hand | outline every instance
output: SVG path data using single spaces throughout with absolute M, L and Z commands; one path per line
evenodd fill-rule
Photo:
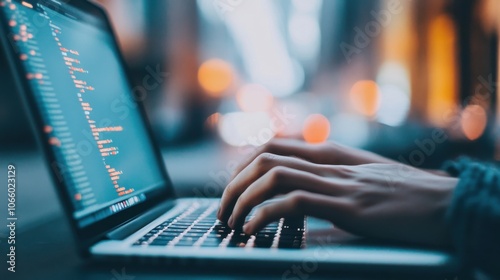
M 273 139 L 265 145 L 258 148 L 253 154 L 243 161 L 237 169 L 232 179 L 238 174 L 260 155 L 265 153 L 269 153 L 277 155 L 298 157 L 317 164 L 346 165 L 357 165 L 371 163 L 398 163 L 370 152 L 349 147 L 333 142 L 327 142 L 320 144 L 309 144 L 303 141 L 291 139 Z
M 290 156 L 300 158 L 316 164 L 343 165 L 359 165 L 373 163 L 379 163 L 396 164 L 400 163 L 370 152 L 346 146 L 333 142 L 327 142 L 320 144 L 309 144 L 303 141 L 291 139 L 274 139 L 260 147 L 251 155 L 242 162 L 236 169 L 231 179 L 232 180 L 259 156 L 266 153 L 284 156 Z M 424 170 L 433 174 L 443 176 L 450 176 L 446 172 L 439 170 Z
M 253 234 L 269 223 L 282 217 L 308 215 L 328 220 L 340 228 L 358 235 L 380 238 L 439 245 L 448 244 L 448 239 L 444 219 L 445 212 L 450 202 L 452 193 L 458 181 L 454 178 L 439 176 L 400 164 L 371 164 L 355 166 L 338 166 L 315 163 L 297 158 L 266 153 L 260 155 L 243 169 L 229 184 L 223 195 L 218 215 L 219 219 L 227 222 L 233 229 L 243 226 L 245 218 L 254 207 L 281 194 L 287 194 L 282 198 L 258 208 L 254 218 L 244 225 L 243 230 L 248 234 Z

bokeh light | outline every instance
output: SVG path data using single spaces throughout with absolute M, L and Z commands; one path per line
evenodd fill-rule
M 55 146 L 60 147 L 61 145 L 61 143 L 59 139 L 55 137 L 51 137 L 50 139 L 49 137 L 49 144 Z
M 303 129 L 303 137 L 306 142 L 313 144 L 321 143 L 325 142 L 328 138 L 330 134 L 330 123 L 328 119 L 324 116 L 320 114 L 313 114 L 308 117 L 305 121 Z
M 402 125 L 405 121 L 407 117 L 408 113 L 410 109 L 410 100 L 408 94 L 404 90 L 397 86 L 393 85 L 384 85 L 380 87 L 380 98 L 381 98 L 379 110 L 377 114 L 377 120 L 381 123 L 391 126 L 397 126 Z
M 476 105 L 469 105 L 462 111 L 461 122 L 461 127 L 464 134 L 468 139 L 472 141 L 477 139 L 481 137 L 485 130 L 487 123 L 487 114 L 483 107 Z
M 355 110 L 359 113 L 365 116 L 370 117 L 374 117 L 379 109 L 380 103 L 380 95 L 378 85 L 373 81 L 367 80 L 363 80 L 355 83 L 351 89 L 349 96 L 350 96 L 350 100 Z
M 205 124 L 207 128 L 212 129 L 216 128 L 221 118 L 221 114 L 219 113 L 215 113 L 211 115 L 206 119 L 206 120 Z
M 380 123 L 391 126 L 399 126 L 404 123 L 410 110 L 411 104 L 411 89 L 409 73 L 405 65 L 397 61 L 388 61 L 383 63 L 377 75 L 376 83 L 379 87 L 380 99 L 380 106 L 377 113 L 377 119 Z
M 277 4 L 272 1 L 245 1 L 244 9 L 235 9 L 231 12 L 226 14 L 224 23 L 235 44 L 240 50 L 238 59 L 245 72 L 246 76 L 248 82 L 260 84 L 269 89 L 275 97 L 284 97 L 292 95 L 301 89 L 304 83 L 303 74 L 303 65 L 297 64 L 290 50 L 289 41 L 284 32 L 284 27 L 281 23 L 277 8 Z M 258 20 L 255 19 L 258 14 Z
M 264 87 L 260 85 L 256 84 L 249 84 L 242 87 L 237 93 L 237 102 L 240 108 L 245 112 L 265 112 L 270 111 L 273 105 L 274 99 L 270 91 Z
M 232 146 L 236 146 L 238 147 L 251 145 L 252 146 L 261 146 L 268 142 L 276 135 L 276 131 L 273 130 L 269 114 L 262 112 L 251 113 L 239 112 L 224 114 L 220 120 L 218 126 L 218 132 L 223 141 Z
M 280 100 L 278 104 L 275 105 L 275 108 L 272 112 L 272 118 L 278 121 L 274 125 L 277 129 L 277 134 L 279 137 L 298 138 L 302 136 L 303 127 L 305 119 L 307 118 L 309 114 L 307 106 L 308 104 L 302 100 L 298 99 L 289 99 L 285 100 Z M 283 118 L 283 115 L 290 115 L 291 117 L 287 118 Z M 305 95 L 309 93 L 303 93 Z
M 31 9 L 33 8 L 33 5 L 32 4 L 25 1 L 22 1 L 21 3 L 22 5 Z
M 377 75 L 376 81 L 379 86 L 388 85 L 394 85 L 398 87 L 410 96 L 411 89 L 410 80 L 410 76 L 407 67 L 401 63 L 394 61 L 389 61 L 383 63 Z
M 303 13 L 312 14 L 316 13 L 320 11 L 321 11 L 323 0 L 292 0 L 292 5 L 297 9 L 303 12 Z
M 220 97 L 231 85 L 233 81 L 234 76 L 233 69 L 230 64 L 222 60 L 218 59 L 212 59 L 203 63 L 200 67 L 198 73 L 198 79 L 201 86 L 210 96 L 215 97 Z
M 368 143 L 370 134 L 368 122 L 364 117 L 356 114 L 352 114 L 340 113 L 331 118 L 331 123 L 332 131 L 336 132 L 331 134 L 331 139 L 339 143 L 354 147 L 362 147 Z
M 46 133 L 50 133 L 54 130 L 53 129 L 51 126 L 47 125 L 45 126 L 44 127 L 44 132 Z
M 458 92 L 457 71 L 458 70 L 456 48 L 457 32 L 452 17 L 448 15 L 441 15 L 432 21 L 429 28 L 427 41 L 428 43 L 428 72 L 429 88 L 427 105 L 428 119 L 434 125 L 440 127 L 444 127 L 448 124 L 442 113 L 456 108 L 457 101 L 456 94 Z
M 316 57 L 319 51 L 321 43 L 321 29 L 316 17 L 308 15 L 293 15 L 290 19 L 288 27 L 290 36 L 295 48 L 295 52 L 304 60 L 310 60 Z

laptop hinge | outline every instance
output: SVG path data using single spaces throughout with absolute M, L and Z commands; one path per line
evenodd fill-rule
M 164 202 L 150 210 L 133 219 L 128 221 L 107 233 L 106 237 L 111 240 L 122 240 L 128 237 L 136 232 L 151 222 L 171 209 L 175 206 L 175 200 L 170 200 L 165 202 Z

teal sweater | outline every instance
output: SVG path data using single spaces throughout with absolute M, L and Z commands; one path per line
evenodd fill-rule
M 459 182 L 454 194 L 452 203 L 447 213 L 447 220 L 452 237 L 453 243 L 461 263 L 461 268 L 468 274 L 478 270 L 495 278 L 500 278 L 500 170 L 497 166 L 481 164 L 464 158 L 458 161 L 446 164 L 443 168 L 451 175 L 459 178 Z

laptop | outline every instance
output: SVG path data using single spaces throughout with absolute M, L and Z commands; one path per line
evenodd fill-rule
M 141 102 L 144 98 L 144 88 L 132 87 L 107 16 L 103 9 L 87 1 L 39 0 L 0 0 L 0 24 L 1 40 L 39 142 L 43 148 L 56 187 L 75 236 L 80 253 L 84 258 L 152 263 L 162 262 L 226 266 L 231 264 L 243 267 L 282 267 L 289 277 L 297 277 L 298 271 L 289 269 L 297 266 L 307 272 L 318 269 L 377 271 L 383 267 L 398 271 L 448 273 L 455 271 L 456 261 L 446 252 L 434 249 L 421 249 L 405 246 L 366 242 L 340 232 L 329 223 L 309 218 L 283 218 L 267 226 L 257 234 L 249 236 L 218 221 L 216 215 L 219 200 L 199 198 L 176 198 L 159 149 L 154 142 Z M 155 83 L 153 75 L 142 80 L 145 87 Z

